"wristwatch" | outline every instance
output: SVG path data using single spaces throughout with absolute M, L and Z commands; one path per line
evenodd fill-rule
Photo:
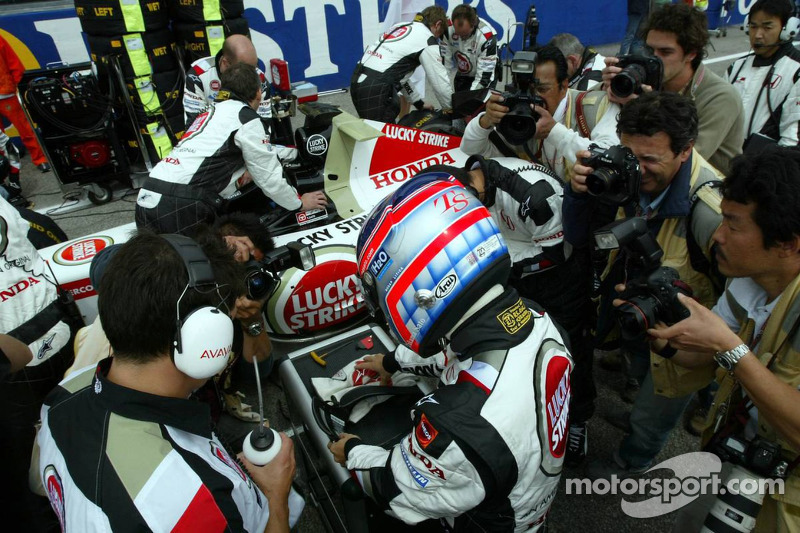
M 747 344 L 741 344 L 730 350 L 715 353 L 714 359 L 719 365 L 721 367 L 730 373 L 733 373 L 734 368 L 738 361 L 747 354 L 750 350 Z
M 245 332 L 249 335 L 255 337 L 260 335 L 264 331 L 264 327 L 263 322 L 260 320 L 250 324 L 245 327 Z

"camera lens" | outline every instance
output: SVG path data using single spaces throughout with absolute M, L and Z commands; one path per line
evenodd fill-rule
M 536 121 L 539 117 L 534 115 L 528 102 L 524 102 L 516 105 L 502 119 L 498 126 L 498 130 L 503 137 L 511 143 L 519 145 L 534 137 L 536 132 Z
M 610 86 L 613 93 L 618 97 L 625 98 L 640 90 L 642 82 L 646 79 L 646 74 L 645 70 L 641 65 L 633 64 L 626 67 L 611 80 Z
M 586 177 L 586 184 L 589 193 L 595 196 L 600 196 L 616 190 L 618 187 L 618 183 L 620 180 L 620 174 L 616 170 L 604 168 L 597 169 Z
M 655 324 L 657 301 L 651 297 L 633 297 L 624 302 L 616 308 L 617 317 L 620 327 L 622 338 L 627 339 L 632 339 L 639 338 L 644 332 Z

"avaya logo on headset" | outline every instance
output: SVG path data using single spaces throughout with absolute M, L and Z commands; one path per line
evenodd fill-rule
M 230 353 L 232 349 L 232 345 L 228 345 L 227 347 L 223 347 L 216 349 L 205 349 L 202 353 L 200 357 L 202 359 L 215 359 L 219 357 L 227 357 Z

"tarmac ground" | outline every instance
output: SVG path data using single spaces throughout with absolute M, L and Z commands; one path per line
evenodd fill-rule
M 90 204 L 81 210 L 65 211 L 84 195 L 79 187 L 60 185 L 52 173 L 42 174 L 32 164 L 28 156 L 23 159 L 22 179 L 23 194 L 35 203 L 34 210 L 50 215 L 71 239 L 134 221 L 135 190 L 118 191 L 116 200 L 101 206 Z M 548 522 L 551 532 L 574 531 L 660 532 L 671 530 L 676 512 L 645 519 L 632 518 L 622 511 L 621 500 L 645 500 L 646 495 L 631 496 L 615 495 L 586 495 L 566 494 L 567 479 L 583 478 L 583 468 L 564 469 L 558 493 L 552 505 Z M 589 459 L 609 455 L 623 437 L 623 432 L 607 422 L 609 416 L 629 410 L 630 406 L 619 398 L 625 377 L 619 372 L 608 372 L 595 363 L 595 377 L 598 393 L 596 414 L 589 423 Z M 729 27 L 725 37 L 712 37 L 706 62 L 715 73 L 722 74 L 734 58 L 749 51 L 747 38 L 738 27 Z M 265 386 L 265 414 L 274 429 L 285 430 L 290 429 L 290 413 L 280 380 L 275 370 L 270 377 L 262 380 Z M 699 441 L 681 427 L 676 427 L 655 463 L 681 454 L 698 450 Z M 219 428 L 231 443 L 237 443 L 255 425 L 240 422 L 225 414 Z M 312 533 L 327 531 L 316 506 L 309 502 L 296 531 Z M 249 369 L 242 369 L 237 375 L 237 387 L 245 393 L 247 403 L 257 407 L 254 380 L 242 374 Z M 339 105 L 348 112 L 355 113 L 348 93 L 343 92 L 320 97 L 322 101 Z M 595 47 L 604 55 L 615 55 L 618 43 Z M 306 467 L 298 456 L 298 475 L 301 487 L 306 483 Z M 299 126 L 301 118 L 297 116 L 294 127 Z M 667 473 L 663 470 L 647 476 Z

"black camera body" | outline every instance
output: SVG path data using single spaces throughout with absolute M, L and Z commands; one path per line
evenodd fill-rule
M 584 165 L 591 167 L 595 170 L 586 179 L 586 185 L 590 194 L 597 197 L 602 202 L 614 205 L 621 205 L 638 199 L 641 174 L 638 160 L 630 149 L 621 145 L 612 146 L 607 149 L 600 148 L 595 144 L 590 144 L 589 149 L 591 155 L 582 161 Z
M 750 441 L 734 436 L 729 436 L 715 443 L 711 450 L 724 462 L 728 462 L 739 465 L 762 477 L 786 479 L 788 465 L 782 457 L 780 445 L 757 437 Z
M 661 89 L 663 78 L 663 64 L 658 57 L 639 55 L 625 55 L 620 57 L 616 66 L 622 69 L 610 82 L 610 87 L 613 94 L 618 97 L 625 98 L 633 94 L 641 94 L 643 84 L 649 85 L 656 91 Z
M 309 270 L 315 266 L 315 257 L 311 245 L 303 245 L 298 241 L 294 241 L 268 251 L 260 261 L 250 259 L 245 265 L 245 286 L 248 299 L 256 301 L 271 297 L 280 284 L 281 279 L 280 274 L 290 268 L 296 268 L 304 270 Z
M 497 129 L 507 140 L 513 144 L 519 145 L 534 137 L 536 132 L 536 123 L 541 115 L 532 111 L 531 104 L 545 107 L 544 100 L 537 95 L 532 95 L 519 90 L 512 92 L 503 93 L 504 105 L 509 108 L 509 112 L 503 117 Z
M 502 95 L 504 99 L 503 105 L 509 108 L 509 112 L 503 117 L 497 127 L 499 133 L 512 144 L 520 145 L 533 138 L 536 132 L 536 123 L 540 116 L 531 109 L 531 104 L 546 107 L 545 101 L 536 94 L 535 63 L 538 55 L 531 51 L 521 51 L 514 54 L 511 64 L 513 83 L 506 86 L 506 91 Z
M 623 338 L 631 339 L 640 337 L 646 330 L 653 327 L 659 321 L 671 325 L 689 317 L 691 312 L 678 300 L 678 294 L 683 294 L 691 297 L 693 293 L 690 287 L 681 281 L 677 271 L 670 267 L 660 266 L 634 280 L 627 281 L 625 290 L 617 297 L 624 302 L 615 309 Z

